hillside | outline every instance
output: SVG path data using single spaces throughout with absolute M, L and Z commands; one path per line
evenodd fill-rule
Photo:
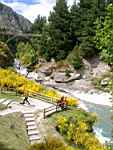
M 13 11 L 13 9 L 1 3 L 0 4 L 0 30 L 2 30 L 14 32 L 29 32 L 32 24 L 31 23 L 30 21 L 25 18 L 21 15 L 20 15 Z

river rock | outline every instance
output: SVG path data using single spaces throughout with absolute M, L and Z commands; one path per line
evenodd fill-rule
M 65 83 L 72 82 L 72 81 L 80 79 L 81 75 L 79 74 L 74 74 L 69 78 L 68 79 L 65 75 L 65 73 L 63 73 L 59 72 L 55 74 L 54 77 L 55 82 L 60 83 Z
M 44 66 L 40 68 L 39 69 L 40 72 L 46 74 L 44 75 L 48 76 L 52 74 L 52 69 L 51 68 L 47 66 Z
M 58 72 L 54 73 L 54 78 L 55 82 L 60 83 L 64 82 L 67 78 L 66 79 L 65 73 L 61 72 Z
M 102 80 L 101 83 L 102 86 L 107 86 L 109 83 L 110 79 L 108 78 L 106 78 Z
M 40 71 L 42 74 L 43 72 L 46 76 L 50 76 L 55 69 L 56 66 L 54 62 L 50 62 L 45 64 L 44 64 L 37 70 Z
M 82 76 L 78 73 L 79 74 L 76 74 L 64 81 L 67 82 L 71 82 L 75 80 L 79 80 L 81 77 Z

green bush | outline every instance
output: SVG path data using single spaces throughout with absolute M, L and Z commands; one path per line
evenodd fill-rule
M 70 70 L 66 69 L 65 72 L 65 76 L 67 77 L 71 77 L 70 72 L 71 74 Z
M 77 56 L 73 58 L 72 63 L 73 67 L 76 69 L 80 69 L 83 65 L 80 57 L 78 56 Z
M 80 55 L 80 50 L 78 46 L 75 46 L 72 52 L 68 55 L 67 60 L 75 69 L 81 69 L 79 68 L 83 67 L 82 58 Z

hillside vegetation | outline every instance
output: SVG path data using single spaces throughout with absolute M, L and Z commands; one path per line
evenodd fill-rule
M 13 113 L 15 114 L 11 114 L 4 116 L 0 117 L 0 149 L 3 150 L 26 150 L 28 146 L 29 143 L 27 135 L 25 122 L 21 114 L 19 113 Z

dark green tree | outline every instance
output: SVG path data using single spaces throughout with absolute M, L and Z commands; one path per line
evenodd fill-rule
M 70 15 L 67 4 L 66 0 L 60 0 L 56 1 L 56 6 L 54 8 L 53 12 L 50 13 L 49 20 L 49 37 L 50 35 L 48 52 L 51 56 L 51 57 L 55 58 L 57 60 L 64 59 L 66 57 L 70 50 L 72 50 L 73 46 L 73 41 L 72 37 L 70 33 Z
M 98 52 L 95 45 L 94 40 L 96 28 L 95 23 L 97 16 L 101 16 L 104 17 L 105 15 L 105 7 L 106 5 L 105 0 L 86 0 L 79 0 L 81 1 L 77 4 L 76 5 L 76 0 L 71 9 L 71 19 L 72 17 L 71 26 L 71 31 L 73 31 L 75 37 L 78 39 L 80 48 L 81 54 L 83 57 L 88 57 L 92 56 Z
M 6 44 L 0 41 L 0 67 L 3 67 L 4 68 L 9 66 L 12 65 L 13 61 L 13 56 L 11 52 Z
M 46 17 L 43 17 L 39 15 L 38 16 L 35 20 L 32 26 L 31 30 L 33 33 L 37 33 L 41 34 L 46 23 Z
M 77 42 L 77 44 L 81 41 L 79 40 L 80 34 L 80 22 L 81 20 L 80 15 L 80 11 L 79 6 L 76 2 L 76 0 L 75 1 L 71 8 L 70 13 L 70 18 L 71 20 L 70 25 L 70 29 L 71 35 L 73 39 L 74 44 L 76 44 Z

